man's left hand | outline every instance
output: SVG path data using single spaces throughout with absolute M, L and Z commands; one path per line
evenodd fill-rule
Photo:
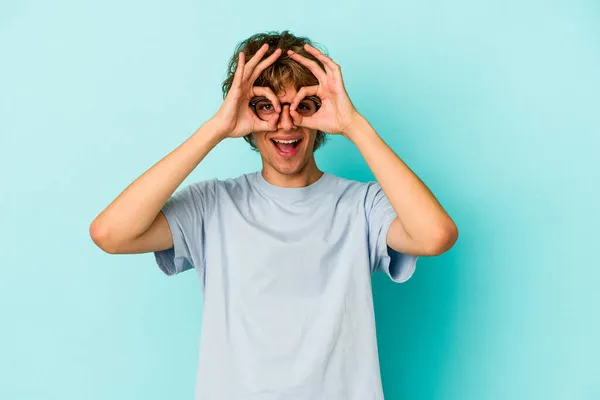
M 305 49 L 316 58 L 322 62 L 325 67 L 325 72 L 318 63 L 288 49 L 288 54 L 292 59 L 305 66 L 313 73 L 318 80 L 319 84 L 314 86 L 302 87 L 291 102 L 290 113 L 296 125 L 318 130 L 332 134 L 345 134 L 353 123 L 361 117 L 349 98 L 344 85 L 340 66 L 314 47 L 305 43 Z M 318 111 L 310 117 L 302 116 L 295 110 L 298 105 L 306 96 L 316 96 L 321 99 L 321 105 Z

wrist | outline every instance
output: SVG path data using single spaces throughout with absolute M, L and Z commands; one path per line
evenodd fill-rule
M 213 117 L 213 118 L 209 119 L 205 124 L 206 128 L 210 133 L 208 134 L 217 140 L 221 141 L 229 137 L 229 132 L 221 122 L 217 119 Z
M 350 119 L 349 123 L 345 127 L 341 133 L 343 136 L 352 141 L 356 138 L 356 136 L 361 134 L 361 132 L 364 132 L 366 127 L 370 126 L 368 122 L 360 113 L 356 112 Z
M 214 142 L 214 145 L 218 144 L 218 143 L 227 138 L 227 132 L 223 129 L 221 124 L 213 118 L 207 121 L 201 126 L 196 130 L 195 134 L 210 138 L 211 142 Z

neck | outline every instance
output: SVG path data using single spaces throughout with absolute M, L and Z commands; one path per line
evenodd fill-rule
M 263 164 L 262 175 L 266 181 L 276 186 L 291 188 L 297 188 L 309 186 L 318 180 L 324 173 L 318 169 L 313 157 L 301 170 L 295 173 L 288 174 L 282 173 L 274 169 L 273 167 Z

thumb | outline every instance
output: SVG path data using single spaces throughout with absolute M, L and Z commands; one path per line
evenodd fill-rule
M 295 110 L 292 110 L 290 107 L 290 116 L 292 117 L 293 123 L 297 126 L 304 126 L 302 125 L 303 121 L 303 117 Z
M 309 117 L 304 117 L 294 110 L 290 112 L 290 116 L 291 115 L 295 125 L 305 127 L 311 129 L 318 129 L 318 122 L 313 116 Z
M 273 115 L 269 120 L 265 121 L 255 117 L 256 124 L 255 125 L 258 131 L 273 131 L 277 130 L 277 125 L 278 115 Z

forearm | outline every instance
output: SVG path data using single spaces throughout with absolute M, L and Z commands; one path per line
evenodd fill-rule
M 90 234 L 94 237 L 109 243 L 118 243 L 136 238 L 143 234 L 151 225 L 165 203 L 186 178 L 215 146 L 222 140 L 223 136 L 213 125 L 211 120 L 204 124 L 182 144 L 151 167 L 134 181 L 105 209 L 95 218 L 90 227 Z
M 357 147 L 389 200 L 406 232 L 412 239 L 422 242 L 436 240 L 450 231 L 456 229 L 454 223 L 429 189 L 391 149 L 381 138 L 364 117 L 358 115 L 355 121 L 343 135 L 353 142 Z

